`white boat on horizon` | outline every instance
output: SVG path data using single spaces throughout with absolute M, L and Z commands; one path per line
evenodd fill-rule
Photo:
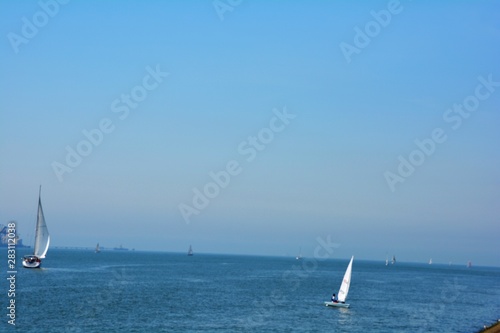
M 299 254 L 296 256 L 296 260 L 301 260 L 302 258 L 301 248 L 299 248 Z
M 100 253 L 100 249 L 99 244 L 98 242 L 95 249 L 95 253 Z
M 44 216 L 41 201 L 41 187 L 40 185 L 39 192 L 38 209 L 36 226 L 35 229 L 35 235 L 34 250 L 33 255 L 27 255 L 23 257 L 22 265 L 26 268 L 39 268 L 41 264 L 41 259 L 44 259 L 48 250 L 50 241 L 50 237 Z
M 193 256 L 193 250 L 191 245 L 190 244 L 187 255 L 189 256 Z
M 345 303 L 349 290 L 351 279 L 352 271 L 352 267 L 354 256 L 352 256 L 345 273 L 340 287 L 336 301 L 333 300 L 328 302 L 324 302 L 325 306 L 332 307 L 336 307 L 347 308 L 351 305 L 346 303 Z

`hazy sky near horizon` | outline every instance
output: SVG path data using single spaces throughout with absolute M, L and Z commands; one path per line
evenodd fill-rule
M 0 72 L 0 224 L 15 220 L 26 243 L 32 241 L 39 184 L 53 246 L 119 246 L 147 250 L 186 251 L 190 243 L 196 251 L 280 255 L 312 256 L 319 238 L 330 238 L 340 245 L 331 257 L 383 260 L 394 253 L 401 261 L 468 262 L 500 266 L 500 130 L 500 3 L 493 1 L 361 1 L 71 1 L 64 5 L 54 0 L 0 2 Z

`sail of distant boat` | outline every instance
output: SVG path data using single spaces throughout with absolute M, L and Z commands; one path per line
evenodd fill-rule
M 23 257 L 23 266 L 27 268 L 37 268 L 42 264 L 40 259 L 44 259 L 48 250 L 50 242 L 50 237 L 44 216 L 43 210 L 41 202 L 41 185 L 39 191 L 38 209 L 36 226 L 35 230 L 35 234 L 34 251 L 33 255 Z
M 193 250 L 191 245 L 190 244 L 188 251 L 188 256 L 193 256 Z
M 352 256 L 345 273 L 338 293 L 338 302 L 330 301 L 332 302 L 325 302 L 326 307 L 327 306 L 336 307 L 345 307 L 345 308 L 349 307 L 349 304 L 346 304 L 345 301 L 347 297 L 349 291 L 351 280 L 352 270 L 352 266 L 354 257 Z
M 396 262 L 396 257 L 393 255 L 391 262 L 391 264 L 395 264 Z
M 95 253 L 100 253 L 100 249 L 99 244 L 98 242 L 95 249 Z

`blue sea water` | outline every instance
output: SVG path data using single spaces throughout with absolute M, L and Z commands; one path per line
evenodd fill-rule
M 341 260 L 318 260 L 305 258 L 299 261 L 294 258 L 196 254 L 190 258 L 185 254 L 130 251 L 106 251 L 96 254 L 92 251 L 51 249 L 42 269 L 23 269 L 19 261 L 25 250 L 18 249 L 18 265 L 16 277 L 16 315 L 15 328 L 7 323 L 7 297 L 2 296 L 2 319 L 0 331 L 41 332 L 309 332 L 476 332 L 485 324 L 491 323 L 500 317 L 500 268 L 471 267 L 399 263 L 387 266 L 384 262 L 354 261 L 352 281 L 348 301 L 352 306 L 347 309 L 328 308 L 323 305 L 339 287 L 349 259 Z M 0 285 L 2 295 L 6 295 L 9 287 L 4 269 L 4 276 Z M 6 251 L 1 250 L 0 254 L 7 259 Z

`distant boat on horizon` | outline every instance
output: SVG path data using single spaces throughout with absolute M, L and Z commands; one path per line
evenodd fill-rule
M 95 253 L 100 253 L 100 249 L 99 244 L 98 242 L 95 249 Z
M 301 248 L 299 248 L 299 253 L 296 257 L 296 260 L 301 260 L 302 259 Z
M 41 201 L 41 185 L 39 191 L 38 210 L 35 231 L 35 237 L 34 250 L 33 255 L 27 255 L 23 257 L 22 265 L 26 268 L 39 268 L 41 264 L 41 259 L 44 259 L 48 250 L 50 242 L 50 237 L 44 216 Z
M 391 261 L 391 264 L 395 264 L 396 262 L 396 258 L 394 254 Z
M 130 249 L 126 248 L 124 248 L 120 243 L 120 246 L 118 247 L 113 248 L 113 250 L 122 251 L 127 251 Z
M 429 263 L 430 266 L 433 262 L 432 263 L 432 258 L 430 258 Z
M 189 256 L 193 256 L 193 250 L 191 245 L 190 244 L 187 255 Z
M 465 267 L 470 268 L 472 267 L 472 263 L 473 262 L 469 261 L 467 262 L 467 266 Z

